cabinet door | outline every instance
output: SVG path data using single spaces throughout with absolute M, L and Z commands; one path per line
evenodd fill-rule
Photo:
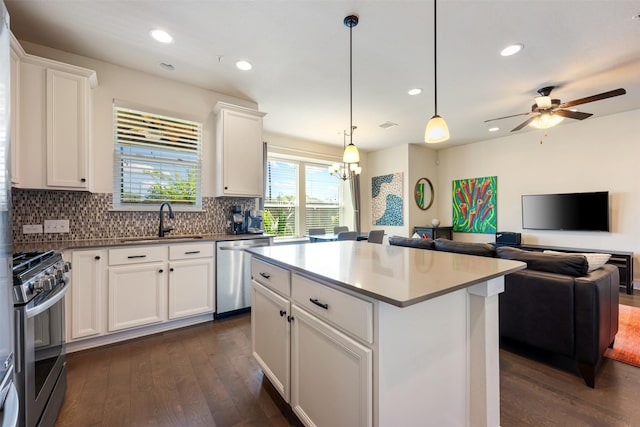
M 67 298 L 71 299 L 69 322 L 70 339 L 78 339 L 104 333 L 103 319 L 107 302 L 103 297 L 106 275 L 106 250 L 91 250 L 89 251 L 77 251 L 72 253 L 71 287 Z
M 182 261 L 174 261 L 169 264 L 169 318 L 173 319 L 208 312 L 214 313 L 214 276 L 213 272 L 214 268 L 213 258 L 203 258 L 194 260 Z
M 291 376 L 292 384 L 291 405 L 294 411 L 306 426 L 372 426 L 372 350 L 365 347 L 293 304 L 292 309 L 293 319 L 291 329 Z
M 90 136 L 89 127 L 89 83 L 86 77 L 58 70 L 46 69 L 46 100 L 47 112 L 46 129 L 47 186 L 85 189 L 89 189 L 89 140 Z
M 246 197 L 251 196 L 262 197 L 264 190 L 263 180 L 264 168 L 263 162 L 262 119 L 261 113 L 251 114 L 243 112 L 223 109 L 220 113 L 223 118 L 217 122 L 222 128 L 218 133 L 220 140 L 222 155 L 222 190 L 220 195 Z
M 20 60 L 17 54 L 12 47 L 10 58 L 11 88 L 11 127 L 10 131 L 11 139 L 11 184 L 20 184 L 19 150 L 18 139 L 19 141 L 19 101 L 20 93 L 19 89 L 20 85 Z
M 108 323 L 109 331 L 113 331 L 160 322 L 166 320 L 167 305 L 166 300 L 166 276 L 164 263 L 147 263 L 149 264 L 109 267 L 109 308 Z
M 264 373 L 274 386 L 288 403 L 290 399 L 290 326 L 288 321 L 290 302 L 284 298 L 252 280 L 252 309 L 251 313 L 252 339 L 252 354 L 262 369 Z

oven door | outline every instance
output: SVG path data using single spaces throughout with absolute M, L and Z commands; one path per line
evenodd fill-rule
M 66 381 L 62 377 L 63 382 L 58 383 L 65 364 L 64 349 L 65 340 L 64 327 L 64 297 L 69 287 L 67 282 L 47 295 L 33 300 L 27 305 L 16 308 L 16 385 L 21 402 L 20 417 L 27 427 L 35 426 L 45 414 L 54 411 L 56 415 L 63 398 L 66 387 Z M 49 408 L 50 404 L 58 407 Z

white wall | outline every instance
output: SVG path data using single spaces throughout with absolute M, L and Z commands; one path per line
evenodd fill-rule
M 433 218 L 439 218 L 442 226 L 450 226 L 450 218 L 440 218 L 438 210 L 438 198 L 436 197 L 441 191 L 437 176 L 437 160 L 438 156 L 436 151 L 429 147 L 429 145 L 424 144 L 409 144 L 408 151 L 409 158 L 408 159 L 409 171 L 407 184 L 408 188 L 407 196 L 409 207 L 408 215 L 409 235 L 413 233 L 413 226 L 431 226 Z M 429 209 L 425 210 L 420 209 L 415 201 L 414 192 L 416 182 L 423 177 L 429 179 L 434 188 L 434 200 L 432 205 Z
M 627 251 L 634 251 L 636 278 L 640 274 L 638 263 L 640 255 L 640 184 L 638 162 L 640 158 L 640 145 L 637 140 L 640 133 L 640 109 L 620 114 L 566 123 L 546 131 L 525 132 L 502 138 L 463 146 L 456 146 L 438 151 L 438 181 L 441 189 L 436 193 L 440 218 L 444 224 L 451 222 L 451 186 L 453 180 L 458 179 L 497 175 L 498 196 L 497 227 L 499 231 L 522 232 L 523 241 L 530 244 Z M 522 230 L 521 217 L 521 194 L 584 192 L 590 191 L 610 191 L 611 232 L 581 232 Z M 494 241 L 494 235 L 456 233 L 454 239 L 470 241 Z
M 202 166 L 203 188 L 203 196 L 213 196 L 215 189 L 215 119 L 213 109 L 218 100 L 241 106 L 258 109 L 255 102 L 240 99 L 172 80 L 159 77 L 111 64 L 27 42 L 20 41 L 21 45 L 27 53 L 95 70 L 97 72 L 98 86 L 93 92 L 93 165 L 94 193 L 111 193 L 113 189 L 113 100 L 118 99 L 138 106 L 142 109 L 147 108 L 152 112 L 158 112 L 203 123 L 203 161 Z

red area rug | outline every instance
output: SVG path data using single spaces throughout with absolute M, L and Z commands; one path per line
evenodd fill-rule
M 640 308 L 623 305 L 619 305 L 619 329 L 616 336 L 613 349 L 607 349 L 604 355 L 609 358 L 616 360 L 635 366 L 640 367 Z

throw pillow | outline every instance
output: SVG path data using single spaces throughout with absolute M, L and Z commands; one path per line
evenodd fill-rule
M 540 252 L 524 250 L 507 246 L 497 248 L 497 253 L 499 258 L 516 260 L 526 262 L 529 269 L 573 276 L 581 276 L 587 274 L 589 265 L 585 257 L 581 255 L 573 254 L 556 255 Z
M 569 253 L 557 251 L 549 250 L 545 250 L 544 253 L 560 255 L 575 254 L 584 256 L 587 260 L 588 264 L 588 273 L 602 267 L 604 265 L 605 265 L 611 256 L 611 254 L 599 253 Z

